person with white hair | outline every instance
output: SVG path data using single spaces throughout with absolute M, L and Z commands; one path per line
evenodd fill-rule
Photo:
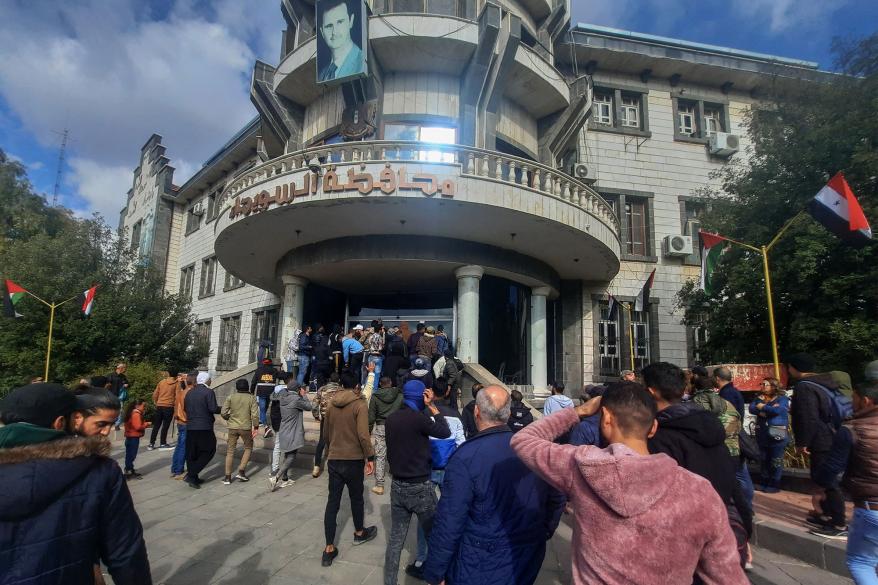
M 220 408 L 217 402 L 215 393 L 210 387 L 211 378 L 209 372 L 199 372 L 196 379 L 196 386 L 185 395 L 184 405 L 187 421 L 186 458 L 188 472 L 185 481 L 192 488 L 199 489 L 202 481 L 199 477 L 200 472 L 209 464 L 216 452 L 217 441 L 213 428 L 215 415 L 220 413 Z

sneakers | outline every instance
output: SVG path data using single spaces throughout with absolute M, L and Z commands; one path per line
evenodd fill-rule
M 831 519 L 827 516 L 808 514 L 805 520 L 806 523 L 819 528 L 826 528 L 827 526 L 831 526 Z
M 321 467 L 319 466 L 314 466 L 312 470 L 312 476 L 313 478 L 317 478 L 321 475 L 322 471 Z
M 840 528 L 832 526 L 827 526 L 822 528 L 815 528 L 808 531 L 812 534 L 820 536 L 825 538 L 839 540 L 848 538 L 848 532 L 846 527 Z
M 296 483 L 295 480 L 289 479 L 285 480 L 282 480 L 277 487 L 282 488 L 290 487 Z
M 126 480 L 138 479 L 143 479 L 143 475 L 137 472 L 133 469 L 132 469 L 130 470 L 125 471 L 125 476 Z
M 200 489 L 200 484 L 201 482 L 196 479 L 191 478 L 187 476 L 183 479 L 189 487 L 195 489 Z
M 249 480 L 246 475 L 244 471 L 238 471 L 234 479 L 244 482 L 248 482 Z
M 226 475 L 224 478 L 222 483 L 225 485 L 230 485 L 232 481 L 232 477 L 230 475 Z
M 418 566 L 417 562 L 410 564 L 405 567 L 405 573 L 410 576 L 418 580 L 424 580 L 424 575 L 423 564 L 419 565 Z
M 171 477 L 172 479 L 177 480 L 183 480 L 185 477 L 185 473 L 182 473 L 178 474 L 172 474 Z
M 271 427 L 266 427 L 263 434 L 263 438 L 266 439 L 273 435 L 273 431 Z
M 383 495 L 384 493 L 384 487 L 382 486 L 376 486 L 372 488 L 371 487 L 371 491 L 377 495 Z
M 165 443 L 161 443 L 158 448 L 162 450 L 164 450 L 173 449 L 174 447 L 175 446 Z
M 321 565 L 324 567 L 330 567 L 333 561 L 338 555 L 338 549 L 334 548 L 332 552 L 323 551 Z
M 377 536 L 377 526 L 370 526 L 364 528 L 362 535 L 354 535 L 354 545 L 360 545 L 368 542 L 373 539 Z
M 270 476 L 268 482 L 269 482 L 270 492 L 274 492 L 277 488 L 279 478 L 276 476 Z
M 152 451 L 156 449 L 156 448 L 153 444 L 149 444 L 147 447 L 148 452 L 149 451 Z

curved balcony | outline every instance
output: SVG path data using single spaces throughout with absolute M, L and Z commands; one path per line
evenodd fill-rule
M 279 290 L 278 263 L 289 251 L 332 239 L 374 234 L 440 237 L 515 252 L 544 263 L 560 279 L 605 280 L 619 272 L 619 222 L 610 205 L 585 183 L 561 171 L 535 161 L 468 146 L 398 141 L 347 142 L 310 148 L 273 159 L 237 177 L 223 191 L 216 250 L 220 262 L 235 275 L 268 290 Z M 418 187 L 412 182 L 380 190 L 377 177 L 394 177 L 396 172 L 407 172 L 409 178 L 434 177 Z M 358 191 L 353 176 L 361 176 L 370 186 Z M 340 184 L 345 177 L 352 177 L 343 189 Z M 295 198 L 291 195 L 296 184 L 299 191 Z M 319 164 L 321 174 L 312 171 Z M 300 191 L 306 182 L 312 187 Z

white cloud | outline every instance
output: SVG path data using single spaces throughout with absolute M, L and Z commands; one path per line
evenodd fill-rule
M 219 0 L 201 13 L 191 9 L 188 0 L 177 0 L 165 20 L 152 21 L 148 4 L 133 0 L 84 0 L 74 3 L 58 3 L 47 0 L 36 0 L 20 3 L 0 2 L 0 93 L 23 127 L 45 146 L 57 144 L 56 130 L 70 128 L 69 158 L 72 169 L 68 182 L 80 190 L 80 195 L 115 225 L 139 157 L 139 150 L 153 132 L 161 134 L 172 165 L 176 167 L 175 183 L 181 184 L 199 167 L 202 162 L 256 114 L 249 100 L 249 79 L 256 56 L 276 63 L 283 21 L 277 3 L 247 3 Z
M 828 17 L 847 4 L 850 0 L 738 0 L 732 3 L 733 9 L 745 18 L 756 19 L 752 22 L 761 22 L 767 17 L 770 31 L 774 33 L 781 33 L 796 30 L 812 30 L 824 26 L 827 22 Z

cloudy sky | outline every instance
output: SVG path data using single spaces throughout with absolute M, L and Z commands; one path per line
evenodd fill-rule
M 256 114 L 247 94 L 254 59 L 277 64 L 283 22 L 277 0 L 79 0 L 0 0 L 0 148 L 25 164 L 35 189 L 52 197 L 61 131 L 68 128 L 71 136 L 59 200 L 83 215 L 98 211 L 114 226 L 138 161 L 139 149 L 152 133 L 160 133 L 176 171 L 175 182 L 181 185 L 211 154 Z M 573 0 L 573 22 L 584 22 L 815 61 L 825 68 L 832 68 L 830 47 L 833 36 L 857 37 L 872 33 L 878 20 L 878 3 L 873 0 Z

